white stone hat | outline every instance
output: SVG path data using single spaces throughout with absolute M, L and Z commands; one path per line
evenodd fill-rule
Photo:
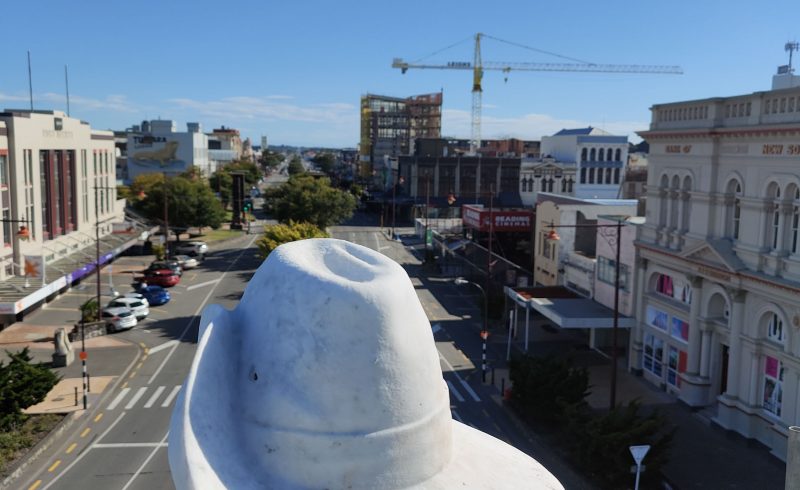
M 443 379 L 430 325 L 405 271 L 395 262 L 368 248 L 335 239 L 311 239 L 286 244 L 273 251 L 251 280 L 238 307 L 231 312 L 213 304 L 203 312 L 196 355 L 172 415 L 168 451 L 173 480 L 178 489 L 375 489 L 544 489 L 563 488 L 557 480 L 535 460 L 507 444 L 451 419 L 448 389 Z

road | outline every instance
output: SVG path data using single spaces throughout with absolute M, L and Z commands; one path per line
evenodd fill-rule
M 138 328 L 117 335 L 143 347 L 143 357 L 121 385 L 108 393 L 55 445 L 34 463 L 16 483 L 18 488 L 37 490 L 54 488 L 151 489 L 173 489 L 166 451 L 169 421 L 175 398 L 188 371 L 195 352 L 199 315 L 207 304 L 217 303 L 231 310 L 237 304 L 247 282 L 259 264 L 253 243 L 257 235 L 249 235 L 227 249 L 214 252 L 198 270 L 186 272 L 180 285 L 172 289 L 174 299 L 166 306 L 153 308 L 155 313 Z M 502 406 L 499 390 L 490 384 L 481 383 L 479 367 L 480 345 L 474 325 L 480 314 L 470 296 L 470 291 L 450 284 L 433 282 L 424 276 L 419 260 L 402 243 L 391 240 L 377 227 L 368 226 L 369 219 L 362 215 L 352 221 L 358 225 L 331 228 L 332 235 L 376 250 L 404 265 L 417 289 L 422 304 L 432 324 L 444 379 L 450 391 L 453 418 L 490 434 L 537 458 L 552 470 L 557 461 L 548 462 L 545 447 L 528 436 Z
M 102 398 L 62 441 L 38 459 L 34 467 L 15 483 L 16 488 L 39 489 L 59 488 L 76 489 L 174 489 L 169 472 L 166 447 L 169 422 L 175 398 L 188 371 L 195 352 L 199 316 L 206 305 L 216 303 L 230 309 L 236 306 L 248 280 L 259 264 L 253 245 L 255 234 L 238 240 L 235 248 L 213 252 L 200 268 L 185 273 L 180 285 L 170 289 L 174 299 L 166 305 L 152 308 L 151 316 L 133 330 L 116 335 L 142 346 L 144 355 L 122 384 Z

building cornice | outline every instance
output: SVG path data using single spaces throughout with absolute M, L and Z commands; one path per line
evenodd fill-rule
M 681 256 L 673 251 L 664 249 L 660 247 L 637 241 L 634 246 L 640 249 L 644 249 L 649 252 L 667 257 L 674 261 L 683 263 L 694 267 L 692 271 L 702 276 L 724 281 L 735 285 L 734 278 L 738 280 L 739 288 L 746 281 L 757 283 L 772 288 L 797 294 L 800 294 L 800 285 L 793 285 L 768 279 L 764 277 L 745 271 L 733 272 L 724 268 L 705 262 Z
M 718 128 L 680 129 L 640 131 L 636 133 L 645 140 L 660 139 L 697 138 L 744 137 L 752 137 L 776 135 L 791 135 L 800 134 L 800 126 L 796 125 L 790 126 L 756 126 L 736 128 Z

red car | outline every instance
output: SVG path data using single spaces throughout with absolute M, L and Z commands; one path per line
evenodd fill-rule
M 152 285 L 158 285 L 164 287 L 171 287 L 177 285 L 180 281 L 180 276 L 174 273 L 174 271 L 167 269 L 158 269 L 154 270 L 146 270 L 142 281 Z

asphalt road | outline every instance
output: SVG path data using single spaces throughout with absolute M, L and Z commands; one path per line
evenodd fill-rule
M 80 489 L 173 489 L 167 458 L 167 431 L 175 397 L 188 371 L 195 352 L 199 316 L 206 305 L 217 303 L 231 310 L 238 303 L 247 281 L 260 263 L 253 245 L 256 235 L 250 235 L 209 256 L 202 267 L 185 273 L 180 285 L 172 289 L 173 299 L 168 305 L 153 308 L 154 314 L 135 329 L 118 335 L 146 348 L 143 359 L 117 388 L 109 392 L 62 439 L 32 465 L 15 484 L 16 488 L 39 490 L 53 488 Z M 494 436 L 537 458 L 559 477 L 558 470 L 547 463 L 546 448 L 529 437 L 503 408 L 498 388 L 480 381 L 480 343 L 476 338 L 478 312 L 468 290 L 448 283 L 435 283 L 425 276 L 418 259 L 402 243 L 391 240 L 364 215 L 359 215 L 350 222 L 356 226 L 332 227 L 332 235 L 376 250 L 402 264 L 409 272 L 423 306 L 432 324 L 444 379 L 450 391 L 453 418 Z
M 169 421 L 175 398 L 188 371 L 195 352 L 199 316 L 206 305 L 215 303 L 231 309 L 237 304 L 247 282 L 259 264 L 253 244 L 255 236 L 251 235 L 229 244 L 229 248 L 213 252 L 200 268 L 185 273 L 180 285 L 170 289 L 174 299 L 166 305 L 154 308 L 150 317 L 132 330 L 117 335 L 142 346 L 146 354 L 121 385 L 103 397 L 61 443 L 52 448 L 15 484 L 18 488 L 35 489 L 61 488 L 72 489 L 174 489 L 168 467 L 166 446 Z

